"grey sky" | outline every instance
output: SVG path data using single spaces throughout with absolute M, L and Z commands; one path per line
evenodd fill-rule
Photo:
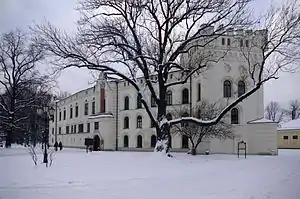
M 45 18 L 60 28 L 70 31 L 74 30 L 76 27 L 76 21 L 79 17 L 79 13 L 75 10 L 77 0 L 0 0 L 0 33 L 11 30 L 13 28 L 18 27 L 24 29 L 34 22 L 41 23 Z M 300 99 L 300 91 L 299 87 L 300 83 L 300 73 L 291 74 L 289 73 L 280 74 L 279 80 L 273 80 L 265 84 L 265 104 L 271 100 L 275 100 L 285 104 L 292 99 Z M 87 69 L 73 69 L 64 70 L 58 80 L 61 91 L 67 91 L 72 93 L 85 88 L 88 86 L 88 82 L 92 78 Z M 255 13 L 259 13 L 267 8 L 269 3 L 276 0 L 256 0 L 253 4 L 253 6 Z

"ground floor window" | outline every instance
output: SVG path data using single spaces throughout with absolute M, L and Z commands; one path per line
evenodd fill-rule
M 188 137 L 184 135 L 182 137 L 182 148 L 189 148 Z
M 142 148 L 142 137 L 143 136 L 139 135 L 137 137 L 137 148 Z
M 124 143 L 123 144 L 124 148 L 130 147 L 129 146 L 129 140 L 127 135 L 125 135 L 124 138 Z
M 294 135 L 293 137 L 294 141 L 296 139 L 298 139 L 298 135 Z
M 284 141 L 285 140 L 288 140 L 288 136 L 283 136 Z
M 151 146 L 153 149 L 156 145 L 156 137 L 157 136 L 153 135 L 151 137 Z

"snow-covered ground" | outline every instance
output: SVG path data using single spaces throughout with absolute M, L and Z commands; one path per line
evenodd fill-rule
M 46 168 L 42 165 L 34 167 L 30 157 L 25 149 L 19 148 L 0 149 L 0 199 L 89 199 L 93 198 L 112 199 L 181 199 L 185 198 L 216 199 L 300 199 L 300 150 L 281 150 L 279 156 L 250 156 L 246 159 L 239 159 L 235 156 L 231 155 L 190 156 L 185 154 L 175 154 L 175 158 L 170 159 L 156 153 L 122 152 L 94 152 L 86 154 L 84 150 L 66 149 L 56 154 L 54 165 L 50 168 Z

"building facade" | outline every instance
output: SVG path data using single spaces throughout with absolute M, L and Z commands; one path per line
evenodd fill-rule
M 278 148 L 283 149 L 300 149 L 300 119 L 295 119 L 297 120 L 292 120 L 283 124 L 279 125 L 278 130 L 278 139 L 277 137 L 278 143 Z
M 94 149 L 107 150 L 153 150 L 156 140 L 155 131 L 150 119 L 138 98 L 138 94 L 134 87 L 124 80 L 106 81 L 104 77 L 99 77 L 98 82 L 92 87 L 74 94 L 56 103 L 56 119 L 50 123 L 50 144 L 54 144 L 56 140 L 67 147 L 84 147 L 84 138 L 94 138 Z M 249 39 L 236 39 L 236 34 L 248 34 L 250 33 L 238 31 L 239 33 L 230 33 L 226 36 L 218 38 L 208 49 L 216 55 L 221 55 L 230 48 L 227 54 L 216 63 L 210 63 L 209 69 L 193 77 L 184 84 L 173 86 L 167 91 L 166 98 L 168 104 L 167 109 L 169 113 L 182 106 L 195 105 L 203 100 L 220 103 L 225 106 L 250 89 L 252 83 L 245 75 L 247 64 L 238 50 L 242 44 L 249 47 Z M 261 153 L 266 154 L 273 153 L 277 154 L 277 128 L 275 123 L 264 120 L 264 100 L 263 87 L 230 111 L 227 116 L 229 122 L 233 123 L 236 135 L 234 139 L 222 140 L 215 139 L 207 140 L 200 144 L 197 150 L 200 154 L 208 149 L 213 153 L 237 153 L 237 143 L 242 140 L 246 142 L 248 153 L 253 154 Z M 189 144 L 187 139 L 179 135 L 172 135 L 171 144 L 173 151 L 188 151 Z M 169 74 L 168 82 L 177 81 L 185 76 L 179 71 L 174 71 Z M 145 96 L 149 96 L 148 103 L 153 113 L 157 114 L 157 108 L 151 99 L 149 91 L 145 90 Z M 137 83 L 142 88 L 145 82 L 144 78 L 138 78 Z M 253 51 L 253 59 L 260 59 L 259 54 Z M 154 82 L 157 77 L 153 74 L 151 78 Z M 198 53 L 196 49 L 194 56 Z M 182 58 L 183 62 L 187 58 Z

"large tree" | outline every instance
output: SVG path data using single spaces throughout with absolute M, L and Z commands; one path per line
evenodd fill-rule
M 47 93 L 49 86 L 49 76 L 40 74 L 38 62 L 44 59 L 44 54 L 42 49 L 32 43 L 26 34 L 23 33 L 19 30 L 15 30 L 10 32 L 2 34 L 0 37 L 0 109 L 0 118 L 4 127 L 6 136 L 6 147 L 10 147 L 16 132 L 20 132 L 24 131 L 24 126 L 30 115 L 24 112 L 30 107 L 36 105 L 37 99 L 41 100 Z
M 37 35 L 36 42 L 53 56 L 54 64 L 61 69 L 72 67 L 86 68 L 104 72 L 108 75 L 116 75 L 128 81 L 136 90 L 149 116 L 156 127 L 158 141 L 155 150 L 169 152 L 169 134 L 170 125 L 186 121 L 194 122 L 200 125 L 216 125 L 228 111 L 261 88 L 263 84 L 269 80 L 278 78 L 278 71 L 299 59 L 299 45 L 300 27 L 299 4 L 296 0 L 290 1 L 279 7 L 272 7 L 269 12 L 260 17 L 259 21 L 253 20 L 249 11 L 250 0 L 99 0 L 82 0 L 77 8 L 83 16 L 78 24 L 78 31 L 73 35 L 69 35 L 48 23 L 36 25 L 33 29 Z M 193 74 L 204 71 L 213 65 L 217 65 L 229 52 L 233 48 L 228 48 L 220 53 L 214 53 L 212 48 L 218 39 L 224 35 L 239 43 L 240 38 L 235 38 L 235 29 L 257 28 L 262 30 L 253 32 L 245 31 L 249 42 L 239 49 L 239 55 L 245 66 L 247 77 L 251 83 L 247 92 L 241 95 L 221 111 L 212 120 L 203 120 L 193 117 L 182 117 L 178 119 L 167 121 L 166 116 L 166 91 L 174 86 L 186 83 Z M 136 76 L 141 74 L 145 81 L 145 86 L 152 96 L 158 108 L 157 116 L 153 114 Z M 175 70 L 182 71 L 183 76 L 176 80 L 169 78 L 169 73 Z M 150 79 L 155 73 L 157 80 Z M 252 52 L 256 52 L 256 58 Z
M 282 122 L 284 118 L 285 113 L 284 109 L 280 106 L 278 102 L 274 101 L 272 101 L 268 103 L 265 109 L 265 118 L 271 120 L 275 122 Z

